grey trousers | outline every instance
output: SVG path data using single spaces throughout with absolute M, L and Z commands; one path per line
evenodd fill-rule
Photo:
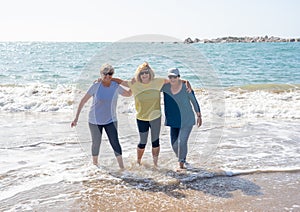
M 90 133 L 91 131 L 92 143 L 92 156 L 97 156 L 99 155 L 100 147 L 102 139 L 102 134 L 103 128 L 104 128 L 106 132 L 110 143 L 114 151 L 115 156 L 123 155 L 122 154 L 122 150 L 119 142 L 117 128 L 117 122 L 112 122 L 112 123 L 105 125 L 97 125 L 89 123 Z
M 179 162 L 186 162 L 186 158 L 188 149 L 187 144 L 189 136 L 192 130 L 193 126 L 186 126 L 188 127 L 176 128 L 172 128 L 172 126 L 170 130 L 171 142 L 173 150 L 177 157 Z

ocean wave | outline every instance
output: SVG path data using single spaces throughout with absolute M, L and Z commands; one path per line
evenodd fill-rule
M 250 85 L 216 90 L 208 88 L 200 89 L 196 89 L 196 96 L 199 101 L 204 119 L 208 119 L 212 117 L 241 119 L 242 118 L 261 118 L 282 119 L 300 119 L 300 85 L 278 84 L 263 84 L 259 85 Z M 0 85 L 0 111 L 17 112 L 58 112 L 65 111 L 70 112 L 77 108 L 78 103 L 85 91 L 80 90 L 74 85 L 60 85 L 52 86 L 45 84 L 34 84 L 24 85 L 8 84 L 6 85 Z M 120 98 L 121 103 L 118 104 L 118 109 L 123 113 L 134 113 L 134 107 L 133 98 Z
M 286 167 L 284 168 L 273 168 L 257 169 L 239 170 L 227 170 L 223 172 L 218 173 L 217 175 L 220 176 L 229 176 L 246 175 L 250 174 L 265 173 L 269 173 L 286 172 L 284 173 L 293 172 L 300 172 L 300 167 Z
M 18 149 L 27 148 L 38 147 L 42 145 L 43 145 L 60 146 L 70 144 L 78 144 L 78 141 L 72 141 L 74 140 L 67 142 L 69 141 L 53 142 L 47 142 L 43 141 L 35 143 L 21 145 L 17 146 L 7 147 L 0 147 L 0 149 Z
M 75 92 L 74 86 L 70 85 L 62 85 L 52 86 L 45 84 L 29 84 L 25 85 L 9 84 L 4 85 L 0 85 L 0 110 L 4 111 L 13 112 L 27 111 L 44 112 L 49 112 L 69 110 L 73 109 L 74 98 Z
M 280 118 L 289 119 L 300 119 L 300 85 L 276 84 L 263 84 L 259 85 L 250 85 L 225 89 L 221 91 L 205 90 L 199 90 L 196 92 L 197 98 L 200 102 L 201 109 L 204 116 L 217 116 L 223 118 L 259 118 L 282 119 Z M 214 99 L 222 103 L 213 109 Z

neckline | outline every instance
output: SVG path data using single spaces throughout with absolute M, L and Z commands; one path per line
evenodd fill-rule
M 108 84 L 106 84 L 102 82 L 103 87 L 108 87 L 106 88 L 110 87 L 112 82 L 111 82 Z
M 176 95 L 176 94 L 180 93 L 180 90 L 181 92 L 183 85 L 182 87 L 182 83 L 181 82 L 177 91 L 176 89 L 174 93 L 172 90 L 172 85 L 170 85 L 170 91 L 172 95 Z

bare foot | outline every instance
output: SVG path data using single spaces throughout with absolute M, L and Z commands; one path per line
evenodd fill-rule
M 153 156 L 153 162 L 155 167 L 159 166 L 158 165 L 158 156 Z
M 140 167 L 142 165 L 141 160 L 142 159 L 138 159 L 137 162 L 137 163 Z
M 183 173 L 184 173 L 188 170 L 184 167 L 182 168 L 180 167 L 176 169 L 176 172 Z

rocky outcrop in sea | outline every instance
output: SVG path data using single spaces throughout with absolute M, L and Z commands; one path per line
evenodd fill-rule
M 259 37 L 236 37 L 228 36 L 230 37 L 225 37 L 213 39 L 200 39 L 196 38 L 193 40 L 190 38 L 185 39 L 184 42 L 185 43 L 189 44 L 192 43 L 243 43 L 241 42 L 247 43 L 266 42 L 300 42 L 300 38 L 281 38 L 272 36 L 268 37 L 269 36 Z

